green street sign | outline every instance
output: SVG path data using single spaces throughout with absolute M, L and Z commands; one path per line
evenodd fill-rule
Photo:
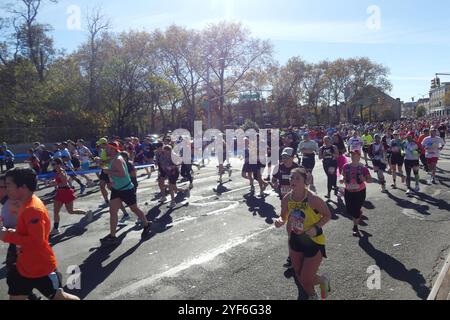
M 258 93 L 254 93 L 256 94 L 250 94 L 242 95 L 240 96 L 240 100 L 255 100 L 260 99 L 260 94 Z

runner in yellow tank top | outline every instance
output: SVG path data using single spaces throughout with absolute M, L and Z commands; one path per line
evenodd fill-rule
M 318 276 L 317 273 L 323 258 L 326 258 L 325 243 L 325 237 L 322 230 L 323 226 L 331 219 L 331 214 L 329 209 L 325 202 L 320 198 L 307 190 L 305 182 L 307 178 L 307 174 L 305 169 L 301 167 L 291 172 L 291 183 L 292 191 L 283 198 L 282 203 L 282 210 L 280 218 L 275 221 L 275 226 L 279 228 L 286 224 L 289 237 L 290 254 L 296 277 L 308 295 L 310 300 L 317 300 L 316 292 L 314 287 L 320 284 L 323 300 L 327 297 L 329 290 L 329 276 Z

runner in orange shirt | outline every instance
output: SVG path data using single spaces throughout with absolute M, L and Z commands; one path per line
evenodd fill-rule
M 47 209 L 43 203 L 34 193 L 37 187 L 37 176 L 33 170 L 17 168 L 6 173 L 6 187 L 9 199 L 20 201 L 21 205 L 18 216 L 16 230 L 2 228 L 0 232 L 0 240 L 17 246 L 18 252 L 16 267 L 8 273 L 7 282 L 9 289 L 10 300 L 26 300 L 33 289 L 37 289 L 46 297 L 51 300 L 79 300 L 78 297 L 63 292 L 61 275 L 57 270 L 57 263 L 55 255 L 48 242 L 51 226 Z

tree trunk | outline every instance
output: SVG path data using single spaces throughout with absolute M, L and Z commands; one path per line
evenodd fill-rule
M 176 105 L 175 103 L 172 103 L 171 116 L 171 122 L 172 130 L 175 130 L 177 128 L 175 122 Z
M 362 105 L 360 108 L 360 119 L 362 123 L 364 123 L 364 119 L 363 114 L 364 107 Z
M 163 109 L 162 108 L 158 102 L 157 106 L 159 110 L 161 115 L 163 128 L 162 128 L 164 133 L 165 132 L 167 131 L 166 120 Z

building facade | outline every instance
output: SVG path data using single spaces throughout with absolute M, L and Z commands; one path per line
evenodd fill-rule
M 433 116 L 450 116 L 450 103 L 445 98 L 447 94 L 450 94 L 450 82 L 445 82 L 447 83 L 442 83 L 440 87 L 438 88 L 431 89 L 429 102 L 428 109 L 428 115 Z
M 418 103 L 419 102 L 408 102 L 402 104 L 402 118 L 409 118 L 407 119 L 415 118 L 416 116 L 416 111 Z

